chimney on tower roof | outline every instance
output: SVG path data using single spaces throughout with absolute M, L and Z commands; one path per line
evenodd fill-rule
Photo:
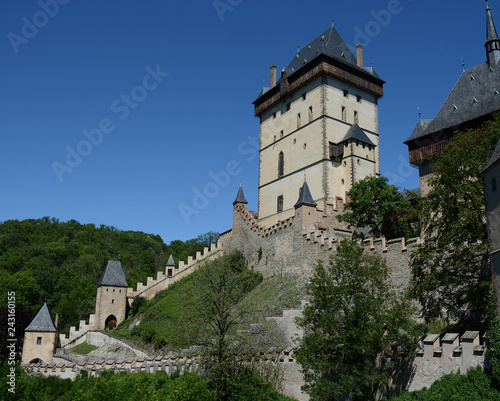
M 272 65 L 270 68 L 270 88 L 273 88 L 276 84 L 277 71 L 277 67 L 276 65 Z
M 356 47 L 357 55 L 357 66 L 363 68 L 363 46 L 362 44 L 358 44 Z

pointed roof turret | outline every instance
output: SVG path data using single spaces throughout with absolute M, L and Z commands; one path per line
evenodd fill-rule
M 57 330 L 53 321 L 48 307 L 46 303 L 45 303 L 35 317 L 25 330 L 31 332 L 56 332 Z
M 241 183 L 239 189 L 239 190 L 236 198 L 234 202 L 233 201 L 233 205 L 240 204 L 246 204 L 248 203 L 245 198 L 243 192 Z
M 305 178 L 304 177 L 304 182 L 302 188 L 301 186 L 299 197 L 295 205 L 295 209 L 296 208 L 303 206 L 309 206 L 316 207 L 317 205 L 312 196 L 309 189 Z
M 107 266 L 98 284 L 98 287 L 103 286 L 126 287 L 128 287 L 122 267 L 121 263 L 118 261 L 108 261 Z
M 167 266 L 174 266 L 175 268 L 175 264 L 172 254 L 171 254 L 166 265 Z
M 487 6 L 486 10 L 487 14 L 487 40 L 485 44 L 486 50 L 487 48 L 487 53 L 488 63 L 497 63 L 500 59 L 500 42 L 495 25 L 488 2 L 486 2 Z

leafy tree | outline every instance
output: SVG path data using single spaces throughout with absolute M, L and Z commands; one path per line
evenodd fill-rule
M 489 267 L 487 231 L 484 206 L 483 187 L 478 175 L 488 162 L 500 135 L 500 118 L 498 114 L 494 120 L 486 123 L 480 129 L 457 132 L 444 151 L 432 160 L 434 175 L 428 180 L 432 190 L 421 200 L 420 211 L 420 218 L 423 242 L 412 256 L 411 263 L 413 274 L 412 295 L 422 304 L 424 317 L 428 320 L 442 318 L 457 320 L 481 319 L 485 316 L 491 276 Z
M 193 300 L 190 320 L 193 324 L 189 331 L 198 333 L 197 343 L 206 350 L 202 362 L 209 385 L 213 389 L 218 400 L 229 400 L 235 389 L 235 382 L 238 375 L 245 368 L 245 361 L 258 350 L 261 351 L 254 340 L 254 336 L 248 332 L 252 323 L 256 323 L 256 312 L 250 308 L 241 308 L 240 303 L 262 280 L 262 276 L 247 269 L 245 260 L 241 252 L 236 252 L 210 261 L 201 266 L 195 287 L 196 293 L 191 297 Z
M 407 299 L 392 290 L 389 280 L 389 271 L 384 259 L 378 256 L 365 253 L 362 246 L 346 239 L 339 244 L 327 267 L 320 262 L 315 268 L 307 290 L 312 299 L 297 322 L 305 331 L 305 335 L 298 342 L 299 347 L 295 354 L 303 369 L 306 384 L 303 389 L 310 394 L 312 400 L 335 400 L 340 397 L 350 395 L 355 399 L 374 399 L 375 394 L 383 395 L 387 390 L 388 379 L 398 372 L 406 357 L 410 357 L 416 340 L 410 318 L 412 310 Z
M 410 201 L 393 185 L 389 185 L 387 177 L 368 177 L 355 183 L 352 187 L 348 194 L 350 201 L 344 206 L 347 211 L 338 217 L 339 221 L 347 222 L 350 226 L 370 228 L 370 234 L 376 237 L 384 236 L 388 238 L 409 237 L 413 236 L 414 232 L 408 219 L 412 214 L 412 207 Z

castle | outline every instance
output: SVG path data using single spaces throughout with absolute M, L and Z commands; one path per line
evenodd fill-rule
M 333 25 L 296 53 L 287 68 L 283 68 L 278 80 L 276 65 L 271 66 L 269 87 L 263 89 L 254 103 L 256 115 L 260 120 L 259 178 L 258 213 L 249 210 L 241 185 L 233 205 L 233 223 L 231 229 L 221 234 L 218 244 L 175 266 L 171 257 L 164 271 L 138 284 L 136 289 L 129 288 L 119 262 L 110 260 L 98 285 L 95 312 L 87 321 L 81 321 L 78 329 L 72 326 L 68 337 L 60 335 L 45 304 L 26 331 L 23 364 L 39 362 L 32 367 L 41 373 L 75 376 L 81 369 L 95 372 L 106 367 L 119 371 L 170 369 L 173 362 L 139 357 L 133 360 L 96 363 L 68 363 L 64 351 L 84 341 L 108 342 L 106 335 L 95 332 L 115 326 L 125 319 L 127 308 L 136 295 L 149 298 L 194 271 L 202 261 L 217 257 L 223 252 L 242 251 L 251 268 L 262 273 L 264 277 L 292 274 L 307 280 L 318 260 L 327 261 L 341 238 L 352 237 L 352 231 L 335 218 L 349 200 L 347 194 L 354 183 L 366 177 L 380 175 L 378 101 L 383 95 L 384 82 L 371 67 L 363 67 L 363 47 L 358 44 L 355 57 Z M 487 67 L 479 66 L 465 72 L 435 120 L 420 120 L 408 141 L 411 162 L 421 167 L 422 189 L 426 190 L 426 177 L 429 173 L 428 157 L 441 149 L 453 130 L 489 118 L 483 113 L 468 115 L 467 96 L 476 99 L 477 111 L 491 98 L 489 92 L 482 97 L 482 88 L 489 85 L 489 79 L 498 80 L 498 72 L 491 64 L 500 58 L 500 43 L 488 6 L 487 13 Z M 450 333 L 441 339 L 433 334 L 424 339 L 424 350 L 416 355 L 413 377 L 406 387 L 413 390 L 428 385 L 443 374 L 484 364 L 484 343 L 477 332 L 465 332 L 460 341 L 458 333 Z M 385 258 L 390 269 L 392 282 L 396 288 L 406 288 L 411 278 L 409 262 L 411 251 L 419 242 L 420 238 L 372 239 L 363 241 L 366 252 L 376 253 Z M 300 392 L 300 369 L 293 360 L 290 349 L 283 351 L 281 360 L 287 361 L 285 392 L 299 399 L 306 399 Z M 290 336 L 298 332 L 291 318 L 301 311 L 284 311 L 282 318 Z M 477 91 L 462 98 L 462 85 Z M 472 85 L 460 84 L 471 77 L 477 82 Z

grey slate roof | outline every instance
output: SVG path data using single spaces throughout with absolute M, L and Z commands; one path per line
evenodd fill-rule
M 243 192 L 241 184 L 240 185 L 239 190 L 236 198 L 232 205 L 234 205 L 238 203 L 242 203 L 246 204 L 248 203 L 245 198 Z
M 455 86 L 442 106 L 436 117 L 431 121 L 425 129 L 419 129 L 418 124 L 411 136 L 404 142 L 406 143 L 439 131 L 450 128 L 452 129 L 465 122 L 488 115 L 494 111 L 500 110 L 500 63 L 492 65 L 484 63 L 467 70 L 461 75 Z
M 295 208 L 297 208 L 304 205 L 309 206 L 318 206 L 312 197 L 306 181 L 304 180 L 303 186 L 302 187 L 300 191 L 299 197 L 295 205 Z
M 175 264 L 172 254 L 171 254 L 166 265 L 167 266 L 175 266 Z
M 322 54 L 341 61 L 380 79 L 379 77 L 371 67 L 367 68 L 362 68 L 357 66 L 357 60 L 349 48 L 336 29 L 332 26 L 312 41 L 309 44 L 298 51 L 295 56 L 286 69 L 287 76 L 289 76 L 317 57 Z
M 46 303 L 42 307 L 35 317 L 25 330 L 29 332 L 55 332 L 57 331 L 51 316 L 50 312 Z
M 118 261 L 108 261 L 107 266 L 98 284 L 98 287 L 103 286 L 128 287 L 122 267 L 121 263 Z
M 405 144 L 417 138 L 424 136 L 425 131 L 433 120 L 431 119 L 420 119 L 410 137 L 404 142 Z
M 491 157 L 489 162 L 480 174 L 481 176 L 487 170 L 494 164 L 498 161 L 500 160 L 500 138 Z
M 341 142 L 347 141 L 349 139 L 355 139 L 363 142 L 370 145 L 375 146 L 376 146 L 368 137 L 364 131 L 360 128 L 358 124 L 354 123 L 349 129 L 345 136 L 344 137 Z

